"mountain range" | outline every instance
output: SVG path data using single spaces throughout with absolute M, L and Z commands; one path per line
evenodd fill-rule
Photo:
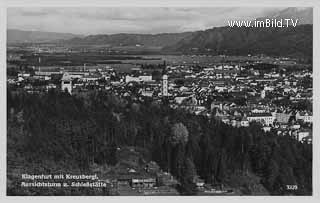
M 150 34 L 126 34 L 124 33 L 108 35 L 90 35 L 86 37 L 80 38 L 81 37 L 74 38 L 67 40 L 60 41 L 65 44 L 70 44 L 70 45 L 74 44 L 87 45 L 99 45 L 122 46 L 134 46 L 139 45 L 147 47 L 163 47 L 171 45 L 169 44 L 174 44 L 193 35 L 193 32 L 185 32 L 181 33 L 172 33 Z
M 112 47 L 126 46 L 159 47 L 162 53 L 201 53 L 238 55 L 257 54 L 263 54 L 279 56 L 287 56 L 308 58 L 312 58 L 312 40 L 313 36 L 312 15 L 312 8 L 287 8 L 278 12 L 270 13 L 265 17 L 257 19 L 267 19 L 294 18 L 299 20 L 297 28 L 292 26 L 284 28 L 254 28 L 218 27 L 201 31 L 177 33 L 147 34 L 124 34 L 126 33 L 106 35 L 104 34 L 84 36 L 65 33 L 36 32 L 28 31 L 8 30 L 8 43 L 13 42 L 46 42 L 51 41 L 68 45 L 106 45 Z
M 275 56 L 310 57 L 312 57 L 312 47 L 313 25 L 301 25 L 296 27 L 278 28 L 243 28 L 220 27 L 197 32 L 187 38 L 182 40 L 175 44 L 162 48 L 169 52 L 196 53 L 208 53 L 232 55 L 263 54 Z

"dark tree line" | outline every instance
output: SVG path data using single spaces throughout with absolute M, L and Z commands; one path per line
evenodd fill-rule
M 18 162 L 36 172 L 43 170 L 50 170 L 46 164 L 50 162 L 56 164 L 56 170 L 71 170 L 88 171 L 92 163 L 113 165 L 117 163 L 116 154 L 117 147 L 126 146 L 134 146 L 144 148 L 163 170 L 169 171 L 180 181 L 182 194 L 195 194 L 194 176 L 199 175 L 206 183 L 215 184 L 226 184 L 232 175 L 237 174 L 244 176 L 248 174 L 253 174 L 259 177 L 263 186 L 272 194 L 276 195 L 293 194 L 299 195 L 312 194 L 312 145 L 300 143 L 290 137 L 277 137 L 274 132 L 264 133 L 258 124 L 245 128 L 233 128 L 213 119 L 202 116 L 196 116 L 180 110 L 174 110 L 165 105 L 160 105 L 148 100 L 141 102 L 126 100 L 105 92 L 98 91 L 72 97 L 68 93 L 51 91 L 41 95 L 33 95 L 22 92 L 18 93 L 8 89 L 7 97 L 8 131 L 8 172 L 14 168 L 12 162 Z M 285 185 L 298 185 L 298 191 L 288 191 Z

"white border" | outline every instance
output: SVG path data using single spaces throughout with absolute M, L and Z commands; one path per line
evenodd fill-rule
M 79 202 L 98 201 L 105 202 L 116 201 L 131 202 L 151 201 L 155 202 L 172 201 L 181 201 L 194 202 L 192 201 L 210 202 L 214 201 L 225 202 L 235 201 L 248 202 L 274 201 L 278 202 L 282 201 L 299 202 L 305 201 L 312 202 L 320 200 L 319 185 L 320 178 L 319 173 L 320 160 L 319 153 L 319 139 L 318 135 L 320 131 L 319 127 L 320 115 L 319 96 L 320 74 L 320 35 L 319 31 L 320 21 L 320 0 L 270 0 L 266 1 L 242 0 L 177 0 L 101 0 L 89 0 L 91 1 L 78 0 L 0 0 L 0 41 L 1 45 L 0 54 L 0 86 L 1 96 L 0 101 L 1 105 L 0 120 L 1 140 L 0 151 L 0 162 L 1 160 L 0 170 L 1 174 L 0 179 L 0 201 L 26 202 L 61 201 Z M 7 197 L 6 194 L 6 16 L 6 7 L 85 7 L 90 6 L 119 7 L 123 6 L 130 7 L 237 7 L 283 7 L 313 7 L 313 27 L 314 31 L 313 36 L 313 74 L 314 78 L 313 83 L 314 90 L 313 113 L 314 117 L 313 142 L 313 196 L 309 197 L 291 196 L 293 197 L 283 196 L 279 197 L 271 196 L 258 196 L 254 197 L 248 196 L 237 196 L 233 197 L 223 196 L 217 196 L 213 197 L 205 196 L 181 197 L 113 197 L 73 197 L 63 196 L 41 197 Z

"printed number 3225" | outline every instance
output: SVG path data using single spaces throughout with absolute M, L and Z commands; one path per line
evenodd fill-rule
M 297 190 L 298 188 L 298 186 L 296 185 L 286 185 L 288 191 L 289 190 Z

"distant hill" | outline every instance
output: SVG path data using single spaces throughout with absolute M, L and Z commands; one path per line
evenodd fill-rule
M 134 46 L 138 45 L 145 46 L 155 46 L 160 47 L 169 46 L 170 44 L 174 44 L 187 37 L 191 35 L 191 32 L 186 32 L 182 33 L 173 33 L 151 34 L 124 34 L 98 35 L 92 35 L 82 38 L 77 37 L 69 40 L 65 40 L 62 42 L 68 44 L 87 45 L 99 45 L 122 46 Z
M 193 53 L 210 53 L 217 54 L 236 55 L 259 54 L 263 54 L 279 56 L 288 56 L 308 58 L 312 58 L 312 49 L 313 27 L 312 25 L 301 25 L 296 27 L 278 28 L 252 28 L 220 27 L 196 32 L 187 38 L 182 40 L 175 44 L 163 48 L 164 51 L 172 52 Z
M 49 42 L 57 40 L 68 39 L 70 39 L 76 37 L 82 37 L 81 35 L 77 35 L 69 33 L 60 33 L 52 32 L 32 31 L 26 31 L 14 29 L 8 29 L 7 32 L 7 43 L 22 43 L 29 42 L 33 43 L 42 42 Z
M 163 48 L 163 50 L 168 51 L 188 53 L 207 53 L 233 55 L 264 54 L 278 56 L 288 56 L 312 59 L 313 17 L 313 9 L 308 7 L 304 8 L 289 7 L 279 11 L 269 13 L 266 17 L 257 18 L 257 20 L 272 19 L 298 19 L 298 27 L 278 28 L 239 28 L 221 27 L 195 32 L 187 38 L 185 38 L 177 43 Z
M 197 54 L 201 53 L 235 55 L 264 54 L 274 56 L 288 56 L 311 59 L 312 57 L 312 47 L 313 25 L 298 25 L 297 27 L 277 28 L 241 28 L 219 27 L 201 31 L 180 33 L 162 34 L 124 34 L 102 35 L 92 35 L 82 38 L 79 37 L 60 41 L 65 44 L 74 45 L 101 45 L 120 46 L 134 46 L 139 45 L 147 47 L 157 46 L 161 48 L 161 52 L 166 53 L 174 53 Z

